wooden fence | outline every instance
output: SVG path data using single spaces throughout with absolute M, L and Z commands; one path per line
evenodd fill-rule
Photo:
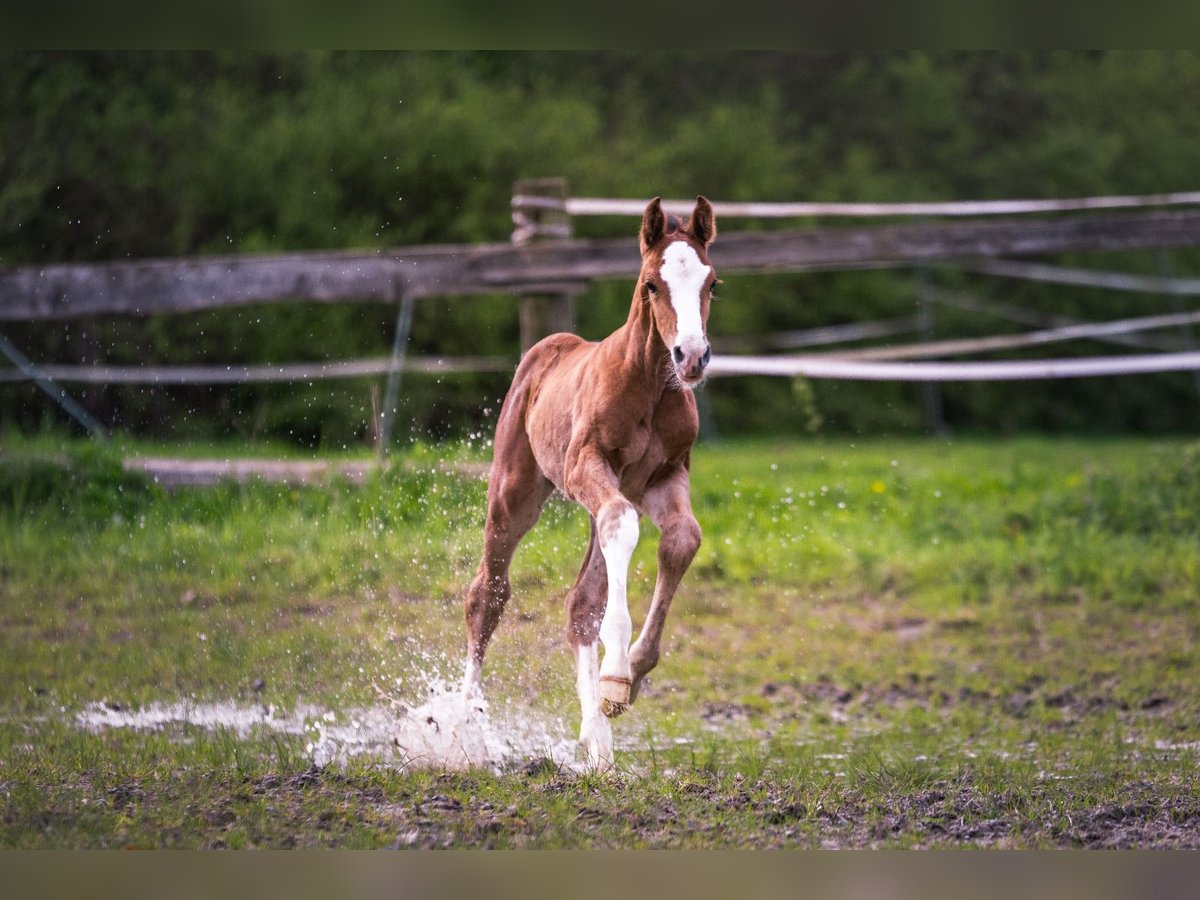
M 403 247 L 384 250 L 292 253 L 29 266 L 0 269 L 0 321 L 52 320 L 95 315 L 156 315 L 256 303 L 297 301 L 398 303 L 400 309 L 392 357 L 316 364 L 226 365 L 160 367 L 38 366 L 4 340 L 0 348 L 16 367 L 0 371 L 0 381 L 31 379 L 89 428 L 100 430 L 54 381 L 169 384 L 228 383 L 389 375 L 385 414 L 393 407 L 401 371 L 477 371 L 508 367 L 510 360 L 407 359 L 405 351 L 413 302 L 427 297 L 481 294 L 519 294 L 523 349 L 544 333 L 571 328 L 573 298 L 595 280 L 632 278 L 640 268 L 635 237 L 591 241 L 573 238 L 572 215 L 640 216 L 645 201 L 569 197 L 564 178 L 521 181 L 514 187 L 512 241 L 505 243 Z M 1139 196 L 905 204 L 786 203 L 715 203 L 718 217 L 940 216 L 976 218 L 860 226 L 790 228 L 763 232 L 723 231 L 710 256 L 724 274 L 758 274 L 948 264 L 982 274 L 1179 297 L 1200 295 L 1200 279 L 1159 278 L 1073 269 L 1008 259 L 1080 251 L 1155 250 L 1200 245 L 1200 209 L 1172 208 L 1200 205 L 1200 192 Z M 1057 377 L 1200 369 L 1200 357 L 1190 331 L 1200 314 L 1176 308 L 1174 314 L 1096 323 L 1057 318 L 940 291 L 920 280 L 918 316 L 773 336 L 774 347 L 789 349 L 930 330 L 930 303 L 944 303 L 982 310 L 1041 328 L 1023 335 L 921 343 L 862 351 L 787 357 L 717 356 L 710 369 L 715 376 L 745 374 L 928 381 Z M 1082 336 L 1163 352 L 1140 356 L 1004 362 L 903 362 L 1074 339 Z M 1141 336 L 1143 331 L 1180 328 L 1181 340 L 1172 342 Z M 666 209 L 686 214 L 693 201 L 666 200 Z
M 521 295 L 577 291 L 593 280 L 633 278 L 640 265 L 635 238 L 617 239 L 560 239 L 519 246 L 508 243 L 406 247 L 367 252 L 341 251 L 25 266 L 0 270 L 0 320 L 27 321 L 111 314 L 145 316 L 257 303 L 296 300 L 339 303 L 361 301 L 388 302 L 429 297 L 498 293 Z M 1200 209 L 1059 217 L 1045 220 L 1007 219 L 906 223 L 867 227 L 827 227 L 758 232 L 723 231 L 710 256 L 722 274 L 757 274 L 903 266 L 1000 257 L 1055 254 L 1079 251 L 1148 250 L 1200 245 Z

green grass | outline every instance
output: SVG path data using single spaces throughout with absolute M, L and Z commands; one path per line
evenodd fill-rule
M 416 447 L 365 486 L 283 487 L 259 484 L 169 493 L 119 470 L 119 452 L 167 455 L 162 447 L 97 448 L 46 438 L 26 442 L 9 436 L 0 445 L 0 846 L 1002 846 L 1200 846 L 1197 568 L 1200 564 L 1200 446 L 1188 440 L 1061 440 L 728 442 L 696 449 L 692 495 L 706 538 L 671 613 L 664 656 L 632 711 L 616 723 L 620 776 L 571 775 L 536 759 L 511 771 L 448 774 L 384 765 L 371 756 L 315 767 L 303 735 L 249 736 L 185 725 L 161 731 L 82 731 L 73 717 L 90 703 L 136 708 L 156 702 L 234 701 L 345 710 L 377 703 L 377 684 L 416 699 L 431 664 L 453 677 L 462 648 L 461 597 L 476 562 L 483 519 L 484 481 L 444 470 L 443 460 L 486 460 L 485 447 Z M 583 512 L 555 499 L 516 557 L 513 601 L 489 653 L 486 691 L 544 714 L 569 738 L 577 710 L 560 606 L 587 538 Z M 654 580 L 654 528 L 645 524 L 629 582 L 636 623 Z M 265 455 L 264 448 L 211 448 L 219 456 Z

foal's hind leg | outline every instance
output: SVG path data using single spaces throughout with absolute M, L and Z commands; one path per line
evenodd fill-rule
M 606 564 L 597 541 L 595 520 L 591 520 L 588 548 L 579 574 L 566 599 L 568 619 L 568 641 L 575 656 L 577 671 L 576 685 L 581 707 L 580 741 L 587 751 L 589 762 L 594 768 L 607 769 L 613 766 L 613 745 L 611 727 L 601 707 L 598 645 L 600 626 L 605 610 L 607 586 Z
M 484 654 L 511 593 L 509 569 L 515 549 L 523 537 L 536 522 L 552 488 L 537 466 L 527 441 L 513 440 L 500 453 L 500 433 L 498 429 L 496 459 L 489 484 L 487 520 L 485 525 L 483 553 L 475 576 L 467 592 L 465 607 L 468 643 L 463 689 L 466 694 L 479 689 Z

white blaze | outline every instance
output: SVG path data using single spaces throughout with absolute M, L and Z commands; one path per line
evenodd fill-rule
M 696 252 L 686 241 L 678 240 L 671 244 L 664 253 L 659 275 L 670 290 L 671 303 L 676 315 L 677 325 L 676 343 L 686 350 L 697 349 L 705 343 L 704 330 L 700 312 L 702 290 L 711 273 L 711 267 L 702 262 Z

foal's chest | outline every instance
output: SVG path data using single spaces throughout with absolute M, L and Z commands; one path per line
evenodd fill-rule
M 646 488 L 664 468 L 686 452 L 686 447 L 675 447 L 666 435 L 648 425 L 636 429 L 615 451 L 613 460 L 615 473 L 618 477 L 622 494 L 635 502 L 639 501 Z
M 636 466 L 646 461 L 648 457 L 661 457 L 662 453 L 661 442 L 653 434 L 648 422 L 632 430 L 615 452 L 617 467 L 621 469 Z

